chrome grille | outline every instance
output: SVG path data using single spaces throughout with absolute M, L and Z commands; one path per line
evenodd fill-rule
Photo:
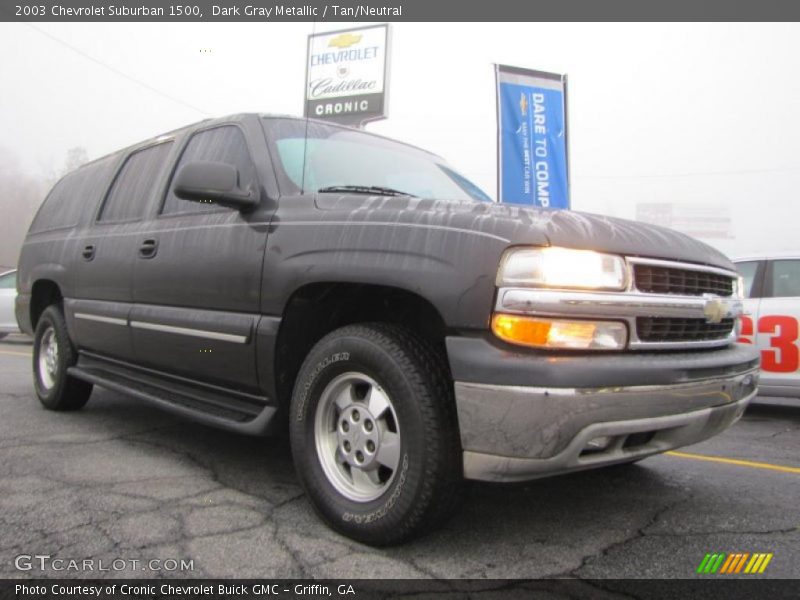
M 652 317 L 636 317 L 636 326 L 638 338 L 644 342 L 686 342 L 724 340 L 731 334 L 734 326 L 734 318 L 723 319 L 720 323 L 711 323 L 704 319 L 688 318 Z
M 713 294 L 721 296 L 731 296 L 733 292 L 733 278 L 728 276 L 713 272 L 643 264 L 635 264 L 633 269 L 635 286 L 637 290 L 647 293 L 684 295 L 689 296 L 700 296 L 704 294 Z

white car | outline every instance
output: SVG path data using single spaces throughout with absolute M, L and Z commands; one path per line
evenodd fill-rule
M 791 256 L 759 256 L 736 259 L 735 263 L 744 280 L 745 310 L 746 316 L 741 317 L 740 342 L 755 344 L 761 351 L 761 366 L 762 372 L 759 385 L 759 395 L 800 398 L 800 254 Z
M 16 276 L 17 270 L 11 270 L 3 273 L 0 277 L 0 339 L 4 338 L 10 333 L 17 333 L 19 330 L 15 315 L 15 300 L 17 295 Z

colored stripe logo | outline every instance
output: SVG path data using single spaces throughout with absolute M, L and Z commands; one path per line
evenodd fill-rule
M 764 573 L 767 566 L 773 557 L 773 553 L 707 553 L 696 570 L 697 574 L 757 574 Z

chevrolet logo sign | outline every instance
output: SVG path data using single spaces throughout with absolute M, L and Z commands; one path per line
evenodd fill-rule
M 707 300 L 704 306 L 703 311 L 707 321 L 714 324 L 719 323 L 731 312 L 728 304 L 719 298 L 714 297 Z
M 330 40 L 328 44 L 329 47 L 334 47 L 342 49 L 347 48 L 361 41 L 362 35 L 358 34 L 346 33 L 342 33 L 342 34 Z

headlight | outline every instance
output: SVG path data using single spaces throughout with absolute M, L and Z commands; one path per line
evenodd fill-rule
M 621 290 L 626 287 L 626 271 L 624 259 L 619 256 L 584 250 L 577 250 L 554 247 L 536 248 L 517 247 L 507 250 L 502 259 L 497 277 L 497 287 L 518 286 L 529 286 L 559 288 Z

